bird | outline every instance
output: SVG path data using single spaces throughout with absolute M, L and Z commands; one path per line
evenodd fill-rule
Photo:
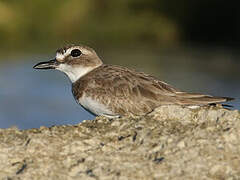
M 103 62 L 97 54 L 94 49 L 84 45 L 67 45 L 57 50 L 55 58 L 49 61 L 41 62 L 35 65 L 33 68 L 38 69 L 53 69 L 61 71 L 67 75 L 71 82 L 72 86 L 72 93 L 77 103 L 83 107 L 84 109 L 97 116 L 104 116 L 109 118 L 113 118 L 132 115 L 135 116 L 140 116 L 148 114 L 158 107 L 165 105 L 180 105 L 186 107 L 197 107 L 214 105 L 235 99 L 228 97 L 220 97 L 202 94 L 200 93 L 193 93 L 182 91 L 165 82 L 158 79 L 154 76 L 125 67 L 113 65 L 105 64 Z

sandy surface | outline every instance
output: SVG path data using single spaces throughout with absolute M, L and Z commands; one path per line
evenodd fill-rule
M 48 128 L 44 127 L 37 129 L 23 130 L 21 131 L 15 128 L 7 129 L 0 129 L 0 179 L 111 179 L 204 179 L 240 179 L 240 114 L 237 110 L 233 111 L 223 109 L 219 107 L 203 108 L 193 110 L 176 106 L 164 106 L 157 109 L 150 114 L 143 117 L 128 117 L 111 120 L 102 117 L 98 117 L 94 120 L 88 120 L 74 126 L 60 126 Z

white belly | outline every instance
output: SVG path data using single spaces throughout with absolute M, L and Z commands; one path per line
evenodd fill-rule
M 109 109 L 104 105 L 93 99 L 89 97 L 85 97 L 83 94 L 83 98 L 82 96 L 78 101 L 79 104 L 83 106 L 83 107 L 91 112 L 96 115 L 101 116 L 101 115 L 104 116 L 112 118 L 117 117 L 119 117 L 115 114 Z

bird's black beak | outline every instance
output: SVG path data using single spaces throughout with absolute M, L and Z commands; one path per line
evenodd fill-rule
M 53 60 L 42 62 L 41 62 L 37 64 L 32 68 L 37 69 L 56 69 L 56 68 L 59 64 L 58 60 L 57 62 L 56 59 L 53 59 Z

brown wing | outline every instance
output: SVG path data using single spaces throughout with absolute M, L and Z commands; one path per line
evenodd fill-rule
M 230 99 L 227 98 L 219 97 L 214 97 L 206 95 L 182 92 L 166 83 L 158 80 L 154 77 L 141 72 L 138 72 L 121 67 L 108 65 L 103 65 L 87 75 L 83 77 L 81 81 L 86 84 L 84 91 L 87 96 L 92 96 L 97 100 L 102 102 L 114 112 L 121 115 L 125 115 L 130 113 L 139 115 L 144 114 L 151 111 L 157 107 L 161 105 L 173 104 L 186 105 L 204 105 L 208 104 L 224 102 Z

